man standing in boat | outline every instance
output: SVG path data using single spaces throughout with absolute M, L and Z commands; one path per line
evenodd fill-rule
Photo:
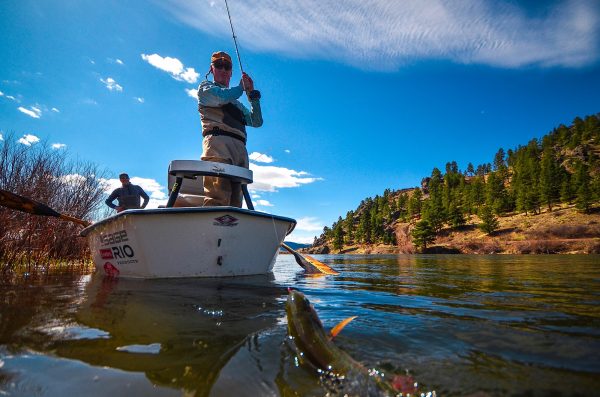
M 140 186 L 131 184 L 128 174 L 123 173 L 119 175 L 119 177 L 122 187 L 115 189 L 105 201 L 106 205 L 120 212 L 127 209 L 134 209 L 145 208 L 149 201 L 149 197 L 146 193 Z M 143 204 L 140 207 L 140 197 L 144 200 Z M 116 205 L 112 202 L 116 199 L 118 200 L 118 205 Z
M 260 127 L 263 123 L 260 105 L 260 92 L 254 89 L 253 80 L 244 72 L 239 84 L 234 87 L 228 88 L 232 74 L 232 63 L 231 58 L 227 53 L 220 51 L 212 54 L 210 69 L 207 75 L 213 73 L 214 81 L 205 80 L 198 87 L 198 107 L 202 124 L 203 146 L 202 160 L 231 164 L 249 169 L 249 161 L 246 146 L 247 135 L 245 126 Z M 223 178 L 204 176 L 204 206 L 227 206 L 242 207 L 242 191 L 240 183 Z M 250 111 L 238 100 L 242 95 L 246 91 L 250 105 Z

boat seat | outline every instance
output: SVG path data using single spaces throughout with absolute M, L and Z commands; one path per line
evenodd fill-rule
M 169 166 L 168 175 L 168 188 L 171 193 L 177 178 L 182 178 L 179 190 L 176 194 L 175 201 L 170 201 L 174 207 L 191 207 L 202 206 L 204 193 L 203 182 L 203 176 L 213 176 L 226 178 L 235 182 L 239 182 L 243 185 L 249 184 L 253 182 L 253 174 L 251 170 L 245 168 L 222 163 L 198 160 L 172 160 Z
M 198 160 L 172 160 L 169 166 L 169 176 L 178 177 L 182 177 L 185 179 L 197 179 L 198 176 L 213 176 L 226 178 L 235 182 L 239 182 L 243 184 L 249 184 L 253 182 L 253 175 L 252 171 L 246 168 L 223 163 Z

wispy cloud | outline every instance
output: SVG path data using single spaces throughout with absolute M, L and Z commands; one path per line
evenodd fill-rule
M 272 163 L 274 160 L 271 156 L 257 152 L 253 152 L 249 155 L 249 159 L 256 162 L 268 163 Z
M 3 135 L 4 134 L 0 133 L 0 141 L 3 141 L 4 140 Z
M 55 112 L 56 113 L 60 113 L 60 110 L 58 108 L 54 107 L 50 109 L 52 110 L 51 111 Z
M 54 149 L 61 149 L 66 148 L 67 145 L 63 143 L 54 143 L 50 146 Z
M 251 163 L 249 168 L 253 171 L 254 177 L 254 182 L 248 186 L 249 190 L 254 191 L 267 191 L 274 192 L 281 188 L 290 188 L 312 183 L 323 179 L 322 178 L 310 177 L 309 174 L 303 171 L 297 171 L 283 167 L 269 166 L 264 166 Z
M 139 103 L 144 103 L 145 101 L 145 99 L 141 97 L 134 97 L 135 100 Z
M 116 82 L 113 78 L 109 77 L 106 79 L 100 79 L 100 81 L 107 86 L 105 87 L 111 91 L 119 91 L 117 92 L 123 91 L 123 87 Z
M 21 138 L 17 141 L 17 142 L 27 146 L 30 146 L 39 142 L 40 140 L 37 136 L 30 134 L 26 134 Z
M 232 13 L 237 35 L 245 48 L 303 58 L 331 59 L 331 54 L 336 54 L 337 61 L 366 69 L 394 70 L 410 62 L 422 60 L 449 60 L 457 63 L 480 64 L 509 68 L 535 65 L 542 66 L 579 67 L 594 63 L 599 59 L 600 3 L 596 0 L 561 0 L 541 3 L 532 8 L 515 2 L 488 0 L 406 0 L 400 1 L 378 0 L 347 0 L 342 2 L 335 0 L 306 0 L 298 2 L 248 0 L 236 3 Z M 191 2 L 187 0 L 169 0 L 164 6 L 182 21 L 204 32 L 217 36 L 224 36 L 230 33 L 228 24 L 223 22 L 227 14 L 223 3 Z
M 30 106 L 30 110 L 23 107 L 18 107 L 18 110 L 27 115 L 33 118 L 39 119 L 40 118 L 42 113 L 41 109 L 35 106 Z
M 141 58 L 153 66 L 168 73 L 175 79 L 181 81 L 185 81 L 189 83 L 193 83 L 197 82 L 199 75 L 193 68 L 185 68 L 182 62 L 176 58 L 168 57 L 163 57 L 157 54 L 145 55 L 147 54 L 141 54 Z
M 120 65 L 124 65 L 124 62 L 122 60 L 118 59 L 117 58 L 115 62 Z

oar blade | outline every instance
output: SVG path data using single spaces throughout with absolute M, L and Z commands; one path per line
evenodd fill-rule
M 32 214 L 57 217 L 61 217 L 61 214 L 47 206 L 34 200 L 21 196 L 5 190 L 0 189 L 0 205 L 12 209 Z
M 301 255 L 286 244 L 282 244 L 282 247 L 289 251 L 294 257 L 297 263 L 304 269 L 307 274 L 322 274 L 335 275 L 340 274 L 325 264 L 307 255 Z
M 338 275 L 339 273 L 327 265 L 323 263 L 308 255 L 304 255 L 304 259 L 311 264 L 313 268 L 317 269 L 317 272 L 330 275 Z

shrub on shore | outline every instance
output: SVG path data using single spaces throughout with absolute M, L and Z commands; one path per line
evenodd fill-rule
M 92 163 L 70 160 L 64 150 L 55 150 L 45 143 L 40 143 L 29 146 L 19 143 L 15 133 L 8 133 L 0 143 L 0 188 L 41 202 L 61 213 L 82 219 L 92 220 L 101 207 L 103 195 L 102 178 L 105 173 Z M 57 260 L 83 261 L 90 257 L 86 242 L 78 236 L 81 226 L 55 218 L 32 215 L 0 207 L 0 270 L 6 272 L 25 262 L 32 263 L 43 267 Z

